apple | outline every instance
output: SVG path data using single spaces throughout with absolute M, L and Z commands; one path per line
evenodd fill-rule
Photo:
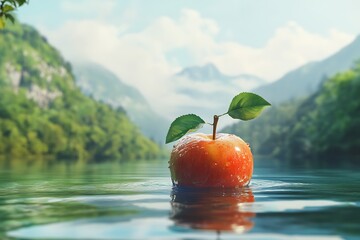
M 261 97 L 253 93 L 244 92 L 235 96 L 231 102 L 227 112 L 219 115 L 214 115 L 214 119 L 213 123 L 207 123 L 200 117 L 194 114 L 183 115 L 177 118 L 172 122 L 166 137 L 166 144 L 181 139 L 178 143 L 174 145 L 170 158 L 169 165 L 172 181 L 174 186 L 183 187 L 202 187 L 206 188 L 210 187 L 233 188 L 242 187 L 248 185 L 251 179 L 253 170 L 253 157 L 249 145 L 239 137 L 231 134 L 216 134 L 217 125 L 220 117 L 227 115 L 235 119 L 239 119 L 245 121 L 256 118 L 261 113 L 263 109 L 271 104 Z M 205 124 L 212 125 L 213 131 L 212 135 L 200 134 L 185 135 L 202 127 Z
M 169 163 L 169 167 L 171 172 L 171 177 L 174 185 L 182 187 L 242 187 L 248 185 L 251 179 L 253 171 L 253 157 L 249 145 L 239 137 L 231 134 L 217 134 L 214 141 L 212 135 L 198 133 L 186 136 L 179 141 L 174 147 L 172 151 Z

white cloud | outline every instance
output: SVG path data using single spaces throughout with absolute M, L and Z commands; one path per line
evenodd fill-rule
M 62 51 L 69 60 L 83 59 L 100 63 L 116 73 L 121 79 L 138 88 L 158 111 L 167 115 L 175 114 L 173 110 L 175 106 L 190 104 L 195 100 L 175 93 L 176 83 L 170 81 L 168 77 L 180 70 L 180 66 L 176 65 L 176 61 L 167 59 L 166 54 L 175 49 L 185 49 L 190 52 L 194 62 L 201 64 L 213 62 L 223 71 L 228 74 L 236 74 L 247 73 L 254 74 L 269 80 L 274 80 L 290 70 L 309 61 L 322 59 L 350 42 L 355 37 L 333 29 L 325 36 L 309 32 L 294 22 L 290 22 L 284 26 L 278 28 L 264 46 L 260 48 L 253 48 L 237 42 L 222 42 L 216 41 L 216 37 L 219 32 L 219 27 L 214 20 L 202 17 L 199 13 L 193 10 L 185 9 L 178 20 L 163 16 L 150 23 L 144 30 L 134 33 L 129 33 L 124 30 L 124 26 L 118 26 L 114 24 L 94 19 L 67 22 L 60 28 L 45 31 L 50 41 Z
M 354 36 L 343 33 L 336 30 L 330 30 L 327 36 L 324 36 L 308 32 L 295 22 L 289 22 L 288 24 L 277 29 L 274 34 L 262 48 L 253 48 L 233 42 L 218 43 L 216 47 L 219 53 L 208 56 L 208 59 L 218 65 L 224 71 L 231 74 L 236 74 L 240 71 L 256 75 L 269 80 L 270 81 L 275 80 L 288 71 L 308 62 L 316 60 L 320 60 L 330 55 L 353 40 Z

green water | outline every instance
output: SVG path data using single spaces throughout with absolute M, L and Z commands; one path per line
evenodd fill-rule
M 71 164 L 65 162 L 49 163 L 38 161 L 12 161 L 0 163 L 0 239 L 360 239 L 360 179 L 359 168 L 310 169 L 287 169 L 278 167 L 269 160 L 263 160 L 256 163 L 254 177 L 249 187 L 240 190 L 184 191 L 173 190 L 170 179 L 166 160 L 113 163 L 85 165 L 81 163 Z

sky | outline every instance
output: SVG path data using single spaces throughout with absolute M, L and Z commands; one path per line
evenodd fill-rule
M 185 67 L 213 63 L 224 73 L 229 75 L 248 74 L 259 76 L 269 82 L 277 80 L 284 74 L 308 62 L 320 60 L 327 57 L 351 42 L 360 32 L 360 13 L 360 1 L 356 0 L 200 0 L 193 1 L 177 0 L 59 0 L 55 1 L 43 0 L 30 0 L 29 4 L 20 8 L 18 14 L 19 21 L 35 26 L 55 47 L 59 49 L 66 59 L 72 62 L 87 60 L 98 63 L 112 71 L 125 82 L 139 89 L 155 109 L 164 115 L 179 102 L 193 101 L 176 94 L 175 88 L 169 78 Z

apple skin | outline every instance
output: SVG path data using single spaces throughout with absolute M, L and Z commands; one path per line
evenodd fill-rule
M 248 185 L 251 179 L 253 171 L 253 157 L 249 145 L 239 137 L 231 134 L 224 134 L 220 133 L 216 135 L 216 139 L 212 140 L 212 135 L 197 133 L 196 134 L 188 135 L 182 138 L 174 147 L 172 151 L 169 163 L 169 167 L 171 172 L 171 176 L 174 186 L 183 187 L 212 187 L 233 188 L 242 187 Z

